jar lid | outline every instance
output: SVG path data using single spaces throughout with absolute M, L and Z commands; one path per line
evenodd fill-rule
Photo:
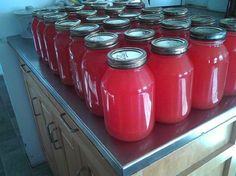
M 61 20 L 63 20 L 67 18 L 68 14 L 64 12 L 58 12 L 60 13 L 49 14 L 51 15 L 44 16 L 44 21 L 46 22 L 50 22 L 48 23 L 52 22 L 55 22 Z
M 224 18 L 226 19 L 221 19 L 220 22 L 220 26 L 224 28 L 228 31 L 236 31 L 236 18 Z
M 126 4 L 126 8 L 129 9 L 141 9 L 145 7 L 145 4 L 141 1 L 139 2 L 130 2 Z
M 68 6 L 65 6 L 64 8 L 66 12 L 75 12 L 80 10 L 84 8 L 84 5 L 72 5 Z
M 112 18 L 104 20 L 104 28 L 107 29 L 121 29 L 128 28 L 130 25 L 130 20 L 125 18 Z
M 36 15 L 39 19 L 43 19 L 45 15 L 46 16 L 59 12 L 56 10 L 51 10 L 45 9 L 47 10 L 42 10 L 37 12 Z
M 106 7 L 105 11 L 107 15 L 108 13 L 108 15 L 111 14 L 119 14 L 124 11 L 125 7 L 125 6 L 118 5 L 116 6 L 110 6 Z
M 103 24 L 103 21 L 110 18 L 108 15 L 104 15 L 100 16 L 90 16 L 85 19 L 90 23 Z
M 190 28 L 191 22 L 190 20 L 184 19 L 166 19 L 161 22 L 161 27 L 165 29 L 175 30 L 184 29 L 185 29 L 185 30 Z
M 97 49 L 101 49 L 110 48 L 118 44 L 118 35 L 114 33 L 108 32 L 101 32 L 99 33 L 91 34 L 85 37 L 85 46 L 89 48 Z
M 142 9 L 142 14 L 161 14 L 163 9 L 160 7 L 147 7 Z
M 130 21 L 134 21 L 138 19 L 138 15 L 139 17 L 141 13 L 137 12 L 122 12 L 124 13 L 120 13 L 118 16 L 121 18 L 126 18 L 130 20 Z
M 73 27 L 79 24 L 80 24 L 81 21 L 79 20 L 61 20 L 63 21 L 59 21 L 55 23 L 56 30 L 63 31 L 69 31 L 71 27 Z
M 83 37 L 89 35 L 89 34 L 98 32 L 100 27 L 98 26 L 100 25 L 95 24 L 86 23 L 82 24 L 75 26 L 70 29 L 70 33 L 72 37 Z
M 146 59 L 147 55 L 145 51 L 143 49 L 132 47 L 122 47 L 124 48 L 115 49 L 109 52 L 107 56 L 108 56 L 108 65 L 114 68 L 123 69 L 127 69 L 136 68 L 140 67 L 146 63 Z
M 216 19 L 214 17 L 205 15 L 195 15 L 190 18 L 191 20 L 191 26 L 212 26 L 216 24 Z
M 188 9 L 183 7 L 169 7 L 171 8 L 167 8 L 163 9 L 163 11 L 164 15 L 171 16 L 184 16 L 188 13 Z
M 160 38 L 158 39 L 154 39 L 151 43 L 152 47 L 152 51 L 155 53 L 162 55 L 178 55 L 186 52 L 188 48 L 188 44 L 187 40 L 180 38 Z
M 97 10 L 81 10 L 75 13 L 79 16 L 77 17 L 83 18 L 87 18 L 89 16 L 96 15 L 97 14 Z
M 129 41 L 133 41 L 138 42 L 148 41 L 152 40 L 155 36 L 155 31 L 151 29 L 135 28 L 137 29 L 130 29 L 126 31 L 125 30 L 124 36 L 125 34 L 125 39 Z
M 91 5 L 92 9 L 97 10 L 105 9 L 108 5 L 106 2 L 96 2 Z
M 113 5 L 125 5 L 129 3 L 129 0 L 115 0 L 113 3 Z
M 148 14 L 144 15 L 141 15 L 138 17 L 140 22 L 143 23 L 148 23 L 159 24 L 164 18 L 165 17 L 161 14 Z
M 226 35 L 226 30 L 222 28 L 216 27 L 193 27 L 190 31 L 190 37 L 194 39 L 201 40 L 221 40 L 225 39 Z
M 85 0 L 87 1 L 83 1 L 82 4 L 86 6 L 90 6 L 98 0 Z

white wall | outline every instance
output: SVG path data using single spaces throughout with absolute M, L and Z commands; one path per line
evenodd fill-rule
M 165 6 L 180 5 L 181 4 L 181 0 L 150 0 L 150 6 Z
M 18 65 L 17 57 L 14 51 L 10 48 L 6 42 L 6 37 L 8 36 L 15 35 L 21 33 L 21 29 L 17 19 L 12 13 L 12 11 L 22 9 L 26 6 L 31 5 L 35 7 L 39 7 L 46 6 L 54 2 L 51 0 L 12 0 L 8 1 L 1 0 L 0 3 L 0 51 L 1 55 L 0 58 L 0 64 L 2 67 L 4 73 L 4 77 L 13 108 L 16 116 L 16 118 L 26 150 L 27 155 L 32 166 L 34 166 L 44 161 L 45 159 L 41 147 L 33 118 L 32 113 L 23 82 L 23 78 Z

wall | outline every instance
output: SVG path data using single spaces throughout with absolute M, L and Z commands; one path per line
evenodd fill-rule
M 46 6 L 53 3 L 53 0 L 17 0 L 5 1 L 1 0 L 0 3 L 0 51 L 1 55 L 0 60 L 0 64 L 2 67 L 4 73 L 4 77 L 13 108 L 16 116 L 17 121 L 25 147 L 27 155 L 32 166 L 34 166 L 44 161 L 45 159 L 41 147 L 39 140 L 38 134 L 36 130 L 35 124 L 33 120 L 32 114 L 23 81 L 23 78 L 18 65 L 17 57 L 15 53 L 8 45 L 6 41 L 6 37 L 9 36 L 18 34 L 21 32 L 21 28 L 16 17 L 11 12 L 15 10 L 22 9 L 26 6 L 31 5 L 38 7 Z

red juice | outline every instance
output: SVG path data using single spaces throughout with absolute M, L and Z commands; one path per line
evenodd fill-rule
M 32 22 L 31 28 L 33 36 L 33 38 L 35 49 L 38 55 L 40 56 L 40 50 L 38 38 L 37 32 L 37 28 L 39 21 L 38 17 L 37 16 L 37 12 L 39 11 L 34 11 L 32 14 L 33 19 Z

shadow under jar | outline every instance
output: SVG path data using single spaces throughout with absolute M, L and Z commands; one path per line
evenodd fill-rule
M 117 18 L 120 13 L 121 13 L 125 10 L 125 6 L 118 5 L 120 6 L 117 5 L 115 6 L 110 6 L 106 7 L 105 12 L 105 14 L 109 15 L 111 18 Z
M 165 19 L 173 19 L 171 18 L 178 19 L 187 19 L 188 17 L 188 9 L 184 7 L 172 7 L 168 8 L 164 8 L 163 11 L 163 12 Z
M 65 6 L 64 9 L 65 12 L 68 13 L 69 17 L 68 15 L 68 20 L 77 20 L 78 18 L 76 12 L 82 10 L 84 7 L 84 5 L 73 5 L 69 6 Z
M 229 53 L 229 64 L 226 83 L 224 94 L 229 96 L 232 95 L 236 95 L 236 18 L 226 18 L 221 20 L 220 21 L 220 26 L 226 29 L 227 30 L 226 39 L 224 43 L 224 44 L 227 49 Z
M 99 32 L 100 27 L 96 24 L 87 24 L 85 23 L 71 28 L 70 33 L 71 37 L 71 41 L 69 49 L 70 51 L 70 61 L 72 73 L 72 76 L 76 92 L 79 96 L 79 97 L 83 99 L 84 97 L 83 88 L 84 90 L 83 81 L 81 67 L 83 56 L 86 50 L 84 40 L 85 37 L 90 34 Z
M 216 26 L 216 19 L 214 17 L 205 15 L 194 15 L 190 17 L 191 21 L 191 27 L 195 27 L 206 26 Z
M 120 46 L 125 46 L 125 42 L 124 33 L 126 30 L 130 28 L 130 21 L 129 19 L 121 18 L 109 18 L 111 19 L 104 20 L 103 30 L 106 32 L 112 32 L 118 34 L 119 38 L 119 42 Z
M 138 48 L 128 47 L 116 49 L 108 53 L 108 63 L 109 67 L 105 73 L 102 79 L 101 84 L 101 88 L 104 111 L 104 115 L 105 125 L 107 130 L 110 135 L 117 139 L 124 141 L 137 141 L 142 139 L 149 135 L 153 128 L 155 119 L 154 118 L 154 113 L 155 98 L 154 94 L 155 88 L 155 83 L 154 78 L 150 70 L 146 64 L 145 66 L 146 58 L 146 54 L 144 50 Z
M 54 39 L 54 42 L 56 55 L 58 66 L 59 74 L 63 84 L 72 86 L 73 85 L 72 74 L 70 64 L 70 60 L 69 45 L 71 41 L 70 40 L 70 28 L 80 24 L 80 20 L 63 20 L 55 23 L 56 31 L 57 33 Z
M 57 21 L 66 19 L 68 15 L 66 13 L 60 12 L 62 13 L 57 13 L 50 15 L 44 17 L 44 20 L 46 25 L 44 33 L 44 39 L 47 55 L 49 66 L 53 73 L 58 74 L 59 74 L 58 69 L 58 65 L 56 57 L 55 47 L 54 43 L 54 39 L 56 35 L 56 33 L 55 22 Z
M 147 8 L 143 8 L 142 11 L 142 15 L 153 14 L 162 14 L 162 9 L 163 11 L 162 7 L 145 7 Z
M 161 36 L 164 37 L 176 37 L 183 38 L 187 40 L 189 40 L 190 31 L 190 24 L 191 26 L 190 20 L 182 19 L 166 19 L 161 22 Z
M 226 32 L 223 28 L 211 27 L 195 27 L 191 29 L 190 38 L 190 45 L 188 54 L 193 64 L 194 68 L 194 79 L 193 84 L 192 103 L 192 107 L 199 109 L 209 109 L 214 107 L 221 101 L 224 92 L 227 74 L 228 69 L 229 59 L 228 52 L 226 48 L 223 44 L 226 36 Z
M 103 109 L 101 93 L 101 79 L 108 67 L 106 63 L 107 59 L 107 53 L 109 52 L 113 49 L 118 47 L 118 35 L 114 33 L 106 32 L 100 32 L 102 33 L 91 34 L 85 37 L 85 42 L 86 50 L 82 60 L 81 67 L 83 80 L 84 90 L 84 95 L 86 103 L 91 112 L 98 116 L 103 116 Z
M 188 115 L 191 109 L 192 86 L 193 82 L 193 66 L 186 53 L 188 47 L 188 43 L 186 40 L 178 38 L 160 38 L 152 41 L 152 51 L 148 65 L 152 72 L 155 78 L 156 85 L 155 90 L 156 101 L 155 110 L 156 110 L 155 115 L 157 122 L 168 123 L 176 123 L 181 121 L 185 119 Z
M 130 24 L 131 26 L 129 27 L 133 28 L 137 28 L 139 27 L 139 23 L 138 18 L 139 17 L 141 13 L 139 12 L 122 12 L 124 13 L 120 13 L 119 16 L 118 14 L 119 18 L 129 19 L 130 20 Z
M 81 21 L 81 23 L 86 23 L 87 22 L 86 19 L 87 17 L 96 15 L 97 14 L 97 10 L 81 10 L 77 12 L 76 11 L 77 16 Z

